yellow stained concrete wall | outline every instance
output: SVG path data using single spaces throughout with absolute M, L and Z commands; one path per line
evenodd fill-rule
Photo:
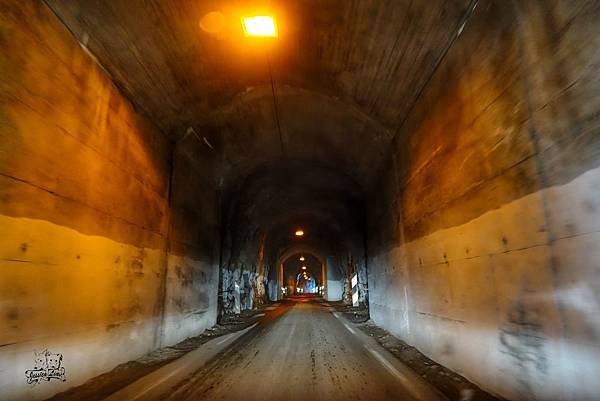
M 164 254 L 162 250 L 135 246 L 115 241 L 102 236 L 86 235 L 70 228 L 38 219 L 2 216 L 0 218 L 0 266 L 0 287 L 2 315 L 0 359 L 0 386 L 3 400 L 24 400 L 43 398 L 81 383 L 91 377 L 106 371 L 117 364 L 142 355 L 156 347 L 161 319 L 156 309 L 163 273 L 161 269 Z M 34 350 L 40 351 L 46 348 L 55 353 L 61 353 L 66 371 L 66 381 L 43 382 L 35 386 L 27 385 L 24 372 L 34 367 Z
M 512 400 L 589 401 L 598 399 L 600 363 L 600 271 L 600 159 L 598 57 L 600 7 L 595 2 L 519 1 L 482 0 L 422 93 L 401 131 L 387 171 L 370 203 L 369 290 L 372 319 L 434 359 L 465 376 L 489 391 Z
M 197 202 L 207 186 L 194 188 L 182 167 L 173 173 L 177 183 L 172 189 L 173 205 L 169 208 L 168 193 L 172 147 L 158 129 L 138 113 L 116 88 L 107 74 L 80 45 L 43 2 L 8 0 L 0 3 L 0 400 L 28 400 L 41 399 L 74 386 L 121 363 L 140 356 L 156 348 L 199 333 L 216 320 L 216 267 L 204 249 L 211 248 L 215 229 L 203 230 L 215 208 L 209 205 L 204 217 L 196 215 L 189 205 Z M 47 349 L 63 355 L 66 382 L 54 380 L 33 386 L 26 384 L 25 370 L 34 368 L 34 351 Z M 207 245 L 199 246 L 199 234 Z M 175 241 L 167 247 L 169 234 Z M 168 231 L 169 219 L 175 222 Z

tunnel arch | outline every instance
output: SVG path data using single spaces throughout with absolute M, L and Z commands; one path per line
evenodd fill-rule
M 335 278 L 341 281 L 349 254 L 364 258 L 364 223 L 366 212 L 364 187 L 341 168 L 316 159 L 278 159 L 256 166 L 235 186 L 225 188 L 226 207 L 224 213 L 225 229 L 223 268 L 233 273 L 227 277 L 239 277 L 244 271 L 256 278 L 257 285 L 267 287 L 263 292 L 271 299 L 281 297 L 281 255 L 296 246 L 312 247 L 321 260 L 330 260 L 318 279 L 327 287 L 327 269 L 335 265 Z M 307 233 L 301 239 L 292 234 L 296 228 L 303 228 Z M 225 292 L 232 288 L 230 280 L 223 283 Z
M 378 171 L 374 168 L 374 162 L 379 163 L 385 159 L 392 134 L 390 130 L 350 101 L 321 91 L 317 88 L 309 89 L 282 84 L 276 85 L 276 98 L 281 128 L 281 139 L 273 117 L 273 96 L 269 85 L 253 86 L 238 94 L 228 103 L 205 120 L 193 122 L 192 126 L 199 132 L 203 132 L 215 149 L 228 155 L 223 161 L 221 173 L 226 186 L 238 187 L 253 172 L 282 159 L 295 160 L 304 160 L 328 166 L 348 176 L 365 189 Z
M 220 296 L 235 287 L 233 314 L 256 307 L 268 272 L 278 272 L 280 255 L 293 246 L 310 246 L 322 253 L 328 272 L 362 272 L 355 289 L 366 283 L 366 257 L 371 284 L 365 293 L 371 321 L 431 358 L 505 399 L 596 400 L 600 389 L 600 339 L 599 260 L 600 100 L 598 94 L 600 1 L 539 1 L 467 0 L 422 2 L 285 0 L 278 2 L 281 34 L 265 52 L 242 37 L 240 20 L 219 38 L 201 31 L 197 21 L 208 12 L 224 6 L 224 13 L 250 2 L 194 0 L 132 1 L 3 0 L 0 27 L 15 40 L 0 40 L 3 100 L 0 104 L 0 225 L 7 234 L 0 239 L 0 381 L 7 399 L 45 399 L 145 353 L 195 337 L 218 321 Z M 52 386 L 25 386 L 22 366 L 30 367 L 32 352 L 48 347 L 64 353 L 69 380 Z M 308 234 L 302 241 L 291 236 L 300 224 Z
M 327 258 L 321 251 L 314 247 L 304 244 L 299 245 L 293 245 L 286 250 L 278 257 L 276 266 L 278 267 L 278 297 L 282 296 L 281 288 L 285 284 L 284 279 L 284 264 L 295 255 L 300 254 L 305 254 L 313 256 L 321 262 L 321 284 L 324 288 L 323 295 L 326 296 L 327 286 Z

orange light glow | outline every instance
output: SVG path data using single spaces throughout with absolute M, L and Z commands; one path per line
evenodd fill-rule
M 306 266 L 302 266 L 302 270 L 306 270 L 308 268 Z
M 200 21 L 199 24 L 202 30 L 208 33 L 212 34 L 216 34 L 222 31 L 225 25 L 225 16 L 221 12 L 217 11 L 213 11 L 204 15 Z
M 301 261 L 304 261 L 305 260 L 304 256 L 302 256 L 298 259 Z
M 255 16 L 253 17 L 243 17 L 243 23 L 244 31 L 247 36 L 262 37 L 277 37 L 278 34 L 275 22 L 273 18 L 269 16 Z
M 302 230 L 297 230 L 295 233 L 296 236 L 300 236 L 299 237 L 304 235 L 304 231 Z

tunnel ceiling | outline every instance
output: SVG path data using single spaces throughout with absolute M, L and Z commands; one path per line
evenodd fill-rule
M 274 264 L 282 253 L 293 247 L 304 246 L 318 250 L 321 254 L 328 255 L 340 252 L 341 248 L 350 249 L 357 244 L 362 244 L 364 221 L 364 194 L 360 186 L 348 176 L 317 162 L 306 160 L 280 160 L 260 166 L 249 175 L 240 187 L 228 196 L 228 231 L 232 234 L 230 259 L 244 259 L 245 250 L 253 257 L 253 250 L 265 243 L 268 245 L 264 250 L 265 257 L 269 264 Z M 299 238 L 294 235 L 296 229 L 305 230 L 305 235 Z
M 71 31 L 97 58 L 131 100 L 173 140 L 180 139 L 190 126 L 202 134 L 223 157 L 220 171 L 227 180 L 236 181 L 256 166 L 282 156 L 281 144 L 275 123 L 267 63 L 268 52 L 276 86 L 282 131 L 283 152 L 286 157 L 319 160 L 340 169 L 363 185 L 370 182 L 395 132 L 456 31 L 469 2 L 465 0 L 424 2 L 371 0 L 287 1 L 269 2 L 180 0 L 162 1 L 132 0 L 91 1 L 47 0 L 48 4 Z M 279 23 L 279 39 L 266 50 L 243 37 L 239 16 L 266 10 L 274 12 Z M 225 27 L 218 34 L 209 34 L 200 29 L 199 20 L 210 11 L 220 11 L 225 17 Z

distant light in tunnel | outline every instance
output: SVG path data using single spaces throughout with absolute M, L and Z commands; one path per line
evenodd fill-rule
M 298 259 L 301 261 L 304 261 L 305 260 L 304 256 L 302 256 Z
M 302 236 L 304 235 L 304 231 L 302 230 L 297 230 L 295 233 L 296 236 Z
M 302 266 L 302 270 L 306 270 L 308 268 L 306 266 Z
M 278 35 L 277 29 L 273 18 L 269 16 L 256 16 L 252 17 L 247 17 L 243 18 L 243 23 L 244 31 L 247 36 L 262 37 L 277 37 Z

